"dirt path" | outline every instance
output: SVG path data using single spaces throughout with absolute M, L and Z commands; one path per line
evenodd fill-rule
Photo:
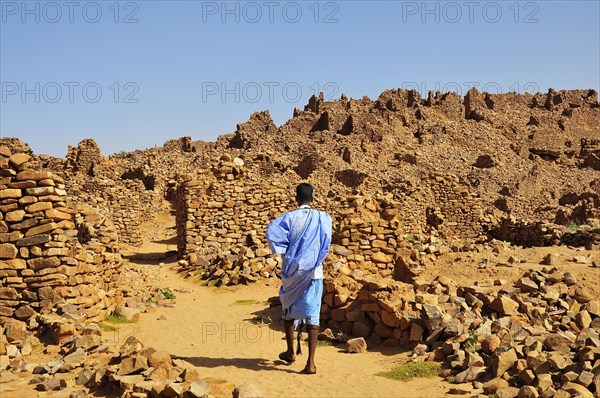
M 277 359 L 277 354 L 284 349 L 285 344 L 279 323 L 278 309 L 268 310 L 267 298 L 277 295 L 277 281 L 263 282 L 248 286 L 214 288 L 200 286 L 198 282 L 183 279 L 176 271 L 176 264 L 172 262 L 159 265 L 153 254 L 172 250 L 172 242 L 167 249 L 170 235 L 161 239 L 154 239 L 154 243 L 147 243 L 137 250 L 140 260 L 137 266 L 152 278 L 152 283 L 173 289 L 176 295 L 176 305 L 172 308 L 161 307 L 151 312 L 143 314 L 137 324 L 121 330 L 119 340 L 123 340 L 132 333 L 143 342 L 157 349 L 166 350 L 173 356 L 196 366 L 202 377 L 213 377 L 225 379 L 235 384 L 252 383 L 257 384 L 266 397 L 442 397 L 449 386 L 440 378 L 418 379 L 408 382 L 401 382 L 374 376 L 377 372 L 390 369 L 396 364 L 406 361 L 408 354 L 396 349 L 376 349 L 364 354 L 347 354 L 342 351 L 343 346 L 320 346 L 317 351 L 316 363 L 318 370 L 318 375 L 305 375 L 300 373 L 306 360 L 300 356 L 295 364 L 287 366 Z M 173 229 L 166 229 L 165 234 L 173 234 Z

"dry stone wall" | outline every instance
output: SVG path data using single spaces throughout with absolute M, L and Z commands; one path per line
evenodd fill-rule
M 275 274 L 276 261 L 270 257 L 270 252 L 265 238 L 266 228 L 270 220 L 288 210 L 291 202 L 287 187 L 276 182 L 251 181 L 251 177 L 245 176 L 242 163 L 225 154 L 211 175 L 202 175 L 179 184 L 176 195 L 176 212 L 179 255 L 191 265 L 203 265 L 204 270 L 210 273 L 212 277 L 221 279 L 223 283 L 228 283 L 232 280 L 239 280 L 240 276 L 250 279 L 260 276 L 269 277 Z M 215 262 L 220 264 L 219 270 L 213 268 Z
M 476 238 L 482 234 L 483 230 L 481 217 L 482 215 L 482 209 L 479 198 L 475 194 L 459 183 L 458 177 L 437 174 L 433 174 L 429 176 L 430 187 L 433 194 L 432 207 L 427 208 L 427 220 L 429 224 L 437 228 L 441 235 L 445 237 L 468 238 Z
M 176 216 L 179 254 L 185 265 L 200 268 L 205 278 L 220 284 L 238 283 L 276 275 L 278 270 L 276 258 L 270 254 L 265 238 L 266 227 L 271 220 L 294 207 L 292 191 L 296 182 L 279 176 L 260 180 L 246 169 L 242 160 L 225 153 L 210 172 L 190 176 L 178 186 L 176 194 Z M 430 178 L 431 188 L 419 193 L 421 204 L 417 211 L 405 212 L 405 207 L 413 205 L 413 201 L 397 200 L 392 193 L 371 195 L 356 194 L 343 198 L 324 198 L 314 206 L 329 212 L 334 219 L 333 243 L 332 252 L 337 258 L 330 261 L 347 273 L 357 269 L 366 273 L 408 281 L 418 274 L 420 268 L 449 250 L 436 236 L 446 235 L 456 239 L 467 239 L 481 236 L 482 230 L 479 223 L 480 207 L 477 199 L 452 176 L 435 175 Z M 435 207 L 438 223 L 430 223 L 426 209 Z M 443 231 L 439 224 L 445 224 Z
M 71 172 L 80 172 L 86 175 L 93 175 L 93 169 L 94 165 L 101 163 L 103 159 L 100 149 L 95 140 L 89 138 L 81 141 L 76 148 L 69 145 L 66 160 L 66 168 Z
M 48 171 L 33 168 L 30 155 L 22 153 L 12 153 L 8 147 L 0 147 L 0 317 L 32 322 L 36 315 L 59 311 L 81 320 L 100 320 L 105 318 L 111 305 L 111 297 L 114 293 L 122 262 L 119 252 L 117 231 L 106 219 L 90 210 L 78 209 L 69 201 L 63 179 Z

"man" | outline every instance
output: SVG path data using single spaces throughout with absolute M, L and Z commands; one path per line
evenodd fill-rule
M 304 372 L 310 374 L 316 373 L 314 359 L 319 328 L 319 320 L 323 288 L 323 262 L 327 255 L 331 244 L 332 226 L 332 219 L 327 213 L 310 208 L 313 197 L 313 188 L 310 184 L 302 183 L 296 187 L 296 198 L 299 208 L 295 210 L 285 213 L 270 223 L 267 229 L 267 239 L 273 253 L 283 255 L 281 275 L 282 283 L 280 290 L 280 299 L 282 304 L 284 325 L 287 345 L 287 351 L 280 353 L 279 358 L 288 363 L 293 363 L 296 359 L 293 347 L 295 326 L 301 328 L 303 324 L 307 324 L 309 353 L 306 366 Z

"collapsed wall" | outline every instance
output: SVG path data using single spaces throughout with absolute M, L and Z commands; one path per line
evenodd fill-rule
M 48 314 L 55 311 L 67 314 L 75 319 L 97 321 L 104 319 L 109 311 L 122 264 L 116 230 L 107 219 L 90 210 L 78 209 L 68 198 L 63 179 L 49 171 L 33 168 L 30 155 L 22 153 L 12 153 L 9 148 L 0 146 L 0 319 L 7 321 L 11 318 L 31 323 L 37 314 Z

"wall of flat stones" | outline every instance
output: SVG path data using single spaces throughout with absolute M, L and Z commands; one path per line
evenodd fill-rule
M 479 221 L 480 206 L 478 200 L 453 178 L 448 176 L 431 177 L 431 189 L 418 215 L 407 216 L 403 211 L 407 203 L 393 198 L 393 194 L 353 195 L 341 200 L 328 200 L 317 207 L 329 212 L 334 220 L 333 242 L 332 253 L 336 256 L 327 260 L 349 272 L 357 269 L 365 273 L 404 280 L 409 280 L 416 275 L 420 264 L 420 251 L 433 257 L 440 252 L 440 246 L 427 241 L 414 250 L 411 231 L 420 235 L 427 229 L 426 206 L 434 207 L 441 222 L 437 227 L 447 236 L 465 238 L 479 236 L 482 230 Z M 294 185 L 287 182 L 254 180 L 246 175 L 233 176 L 228 168 L 225 173 L 203 174 L 189 179 L 178 186 L 176 196 L 176 217 L 179 256 L 191 265 L 196 265 L 200 260 L 210 272 L 208 276 L 234 283 L 240 279 L 231 277 L 238 272 L 237 265 L 249 261 L 258 264 L 252 267 L 254 273 L 272 259 L 260 259 L 270 255 L 264 235 L 268 224 L 273 218 L 294 207 L 289 190 Z M 233 254 L 238 257 L 222 260 Z
M 466 187 L 460 184 L 458 177 L 439 174 L 433 174 L 428 177 L 429 186 L 433 195 L 433 204 L 429 210 L 431 214 L 426 216 L 439 221 L 439 225 L 435 227 L 444 237 L 453 238 L 460 238 L 464 239 L 475 238 L 481 235 L 483 231 L 482 222 L 482 211 L 480 199 Z M 429 224 L 433 221 L 428 220 Z
M 26 321 L 38 314 L 50 313 L 54 308 L 83 320 L 90 319 L 96 321 L 105 318 L 111 306 L 111 298 L 114 294 L 122 263 L 118 247 L 116 230 L 100 218 L 82 214 L 69 202 L 63 179 L 45 170 L 34 169 L 28 154 L 12 154 L 8 147 L 0 147 L 0 318 L 7 317 Z M 78 240 L 85 235 L 84 245 Z
M 215 251 L 226 253 L 236 247 L 253 247 L 255 255 L 262 257 L 269 253 L 265 236 L 266 228 L 271 220 L 289 209 L 290 197 L 287 187 L 279 186 L 273 182 L 257 182 L 251 183 L 245 178 L 229 180 L 205 176 L 205 178 L 186 181 L 178 187 L 176 198 L 176 209 L 178 244 L 178 252 L 181 257 L 189 257 L 194 254 L 204 255 Z
M 359 269 L 364 272 L 378 274 L 382 276 L 392 276 L 395 267 L 396 253 L 400 248 L 403 234 L 404 234 L 399 217 L 398 204 L 389 197 L 376 198 L 359 196 L 353 196 L 348 198 L 346 202 L 342 202 L 337 215 L 338 223 L 334 228 L 335 232 L 332 240 L 336 244 L 332 251 L 341 257 L 339 261 L 351 270 Z
M 89 138 L 81 141 L 76 148 L 69 145 L 66 160 L 66 166 L 70 171 L 77 172 L 81 172 L 87 175 L 92 175 L 92 170 L 94 165 L 102 161 L 102 157 L 100 149 L 95 140 Z

